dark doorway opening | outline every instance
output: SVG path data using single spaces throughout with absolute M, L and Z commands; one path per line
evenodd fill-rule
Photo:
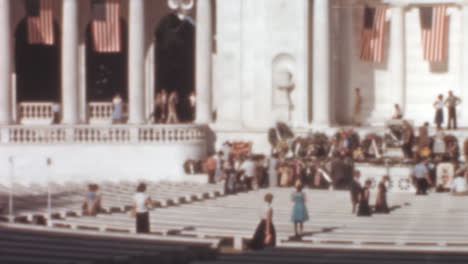
M 27 37 L 28 36 L 27 19 L 23 19 L 17 27 L 15 34 L 15 62 L 17 97 L 17 101 L 21 102 L 28 101 L 50 101 L 59 102 L 61 97 L 61 69 L 61 48 L 60 29 L 58 24 L 54 20 L 54 45 L 47 45 L 29 44 Z
M 121 36 L 122 50 L 117 53 L 101 53 L 94 51 L 92 34 L 91 29 L 91 24 L 88 24 L 86 32 L 86 57 L 87 101 L 110 101 L 118 92 L 125 102 L 127 98 L 127 29 L 125 21 L 121 18 Z
M 188 122 L 192 121 L 192 117 L 189 99 L 189 95 L 195 91 L 195 42 L 194 38 L 195 34 L 195 26 L 188 21 L 184 20 L 180 20 L 176 14 L 172 13 L 162 18 L 156 30 L 155 35 L 156 40 L 155 53 L 156 67 L 155 74 L 156 76 L 155 93 L 164 89 L 169 94 L 173 91 L 177 92 L 179 99 L 177 110 L 180 122 Z

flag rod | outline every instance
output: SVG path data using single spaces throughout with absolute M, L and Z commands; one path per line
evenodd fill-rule
M 464 6 L 468 6 L 468 4 L 448 3 L 444 4 L 438 3 L 422 3 L 420 4 L 396 5 L 381 3 L 383 4 L 377 4 L 373 3 L 375 4 L 367 4 L 347 5 L 339 5 L 333 6 L 330 8 L 335 9 L 347 9 L 345 8 L 354 9 L 361 9 L 365 7 L 374 7 L 385 6 L 389 8 L 394 8 L 403 7 L 407 9 L 422 7 L 427 7 L 440 6 L 445 5 L 443 6 L 454 7 L 458 9 L 464 8 L 462 7 Z

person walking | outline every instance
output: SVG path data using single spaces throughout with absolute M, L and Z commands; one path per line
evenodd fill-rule
M 442 94 L 439 94 L 437 99 L 433 104 L 433 105 L 435 109 L 435 117 L 434 121 L 438 129 L 442 128 L 442 124 L 444 120 L 443 111 L 444 105 L 445 105 Z
M 299 181 L 296 185 L 296 190 L 291 196 L 291 201 L 292 199 L 294 205 L 293 206 L 292 215 L 291 219 L 294 224 L 294 228 L 295 236 L 297 237 L 303 234 L 303 223 L 309 220 L 308 211 L 307 212 L 306 201 L 306 195 L 302 192 L 303 186 Z
M 448 91 L 448 97 L 445 101 L 445 105 L 447 106 L 448 112 L 448 120 L 447 129 L 457 129 L 457 125 L 456 106 L 457 106 L 461 103 L 461 99 L 458 97 L 454 95 L 452 91 Z
M 136 233 L 149 233 L 150 229 L 149 210 L 152 209 L 153 205 L 151 197 L 145 193 L 147 188 L 146 183 L 141 183 L 137 186 L 136 193 L 133 198 L 134 203 L 133 208 L 133 213 L 136 218 Z
M 211 154 L 205 161 L 205 165 L 204 163 L 205 170 L 208 174 L 208 183 L 210 184 L 214 184 L 215 182 L 215 175 L 217 167 L 217 162 L 215 156 L 215 154 Z
M 276 235 L 275 228 L 273 224 L 273 209 L 271 205 L 273 200 L 273 196 L 271 193 L 267 193 L 264 197 L 265 204 L 261 211 L 260 222 L 257 227 L 252 239 L 248 247 L 253 250 L 260 250 L 266 247 L 274 247 L 276 244 Z
M 386 183 L 390 180 L 389 176 L 385 175 L 381 180 L 378 185 L 378 189 L 375 207 L 375 213 L 386 214 L 388 214 L 390 211 L 388 207 L 387 200 L 387 190 Z
M 410 160 L 413 158 L 413 152 L 414 136 L 414 132 L 412 127 L 409 123 L 408 121 L 404 120 L 403 123 L 403 129 L 404 127 L 403 136 L 402 152 L 403 151 L 405 158 L 405 159 Z
M 177 93 L 173 91 L 170 95 L 168 99 L 168 108 L 167 123 L 171 124 L 172 123 L 178 123 L 179 121 L 177 114 L 177 108 L 178 100 Z
M 369 205 L 370 193 L 370 188 L 372 183 L 370 180 L 366 180 L 364 186 L 364 187 L 359 195 L 359 206 L 357 216 L 370 216 L 372 215 L 371 210 Z
M 361 177 L 360 171 L 356 170 L 354 171 L 353 180 L 350 186 L 350 195 L 352 206 L 352 213 L 354 214 L 356 213 L 356 209 L 359 202 L 359 195 L 362 191 L 362 188 L 360 182 L 360 175 Z

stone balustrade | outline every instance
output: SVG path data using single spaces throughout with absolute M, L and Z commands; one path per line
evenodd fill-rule
M 5 126 L 0 128 L 0 140 L 1 144 L 49 144 L 53 143 L 74 144 L 91 144 L 102 143 L 106 144 L 119 143 L 179 143 L 202 142 L 206 140 L 206 127 L 195 125 L 143 125 L 139 126 L 125 125 L 114 125 L 110 126 L 90 125 L 72 126 L 59 125 L 55 126 Z
M 53 119 L 53 108 L 54 102 L 23 102 L 19 104 L 19 116 L 22 124 L 50 124 Z
M 112 118 L 113 106 L 112 102 L 102 101 L 104 102 L 89 102 L 88 107 L 89 119 L 91 123 L 104 123 L 102 122 L 110 123 L 112 122 Z M 125 117 L 127 112 L 127 104 L 123 103 L 123 110 L 122 114 L 124 118 Z

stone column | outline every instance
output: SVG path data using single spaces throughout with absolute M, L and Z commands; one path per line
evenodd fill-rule
M 145 102 L 144 98 L 145 92 L 144 80 L 145 74 L 145 61 L 144 56 L 145 52 L 144 23 L 144 0 L 131 0 L 129 3 L 129 28 L 128 41 L 129 45 L 128 56 L 128 71 L 129 81 L 128 86 L 129 90 L 128 103 L 129 118 L 128 122 L 132 124 L 141 124 L 145 122 Z
M 460 46 L 461 58 L 460 82 L 461 90 L 460 88 L 461 93 L 460 95 L 462 102 L 461 106 L 457 107 L 461 115 L 457 117 L 458 126 L 468 126 L 468 92 L 466 88 L 468 87 L 468 50 L 465 48 L 468 47 L 468 0 L 464 0 L 461 4 L 463 5 L 460 13 L 461 19 L 461 42 Z M 462 140 L 459 141 L 463 144 Z
M 80 60 L 79 55 L 79 5 L 78 0 L 63 0 L 62 47 L 62 123 L 67 124 L 75 124 L 79 122 L 79 64 Z
M 12 37 L 11 33 L 10 8 L 10 0 L 0 0 L 0 69 L 0 125 L 6 125 L 11 123 L 12 119 L 11 110 L 12 105 L 11 86 L 11 62 L 12 58 L 11 41 Z
M 325 127 L 330 126 L 331 122 L 330 99 L 331 90 L 330 69 L 330 5 L 329 0 L 314 0 L 313 17 L 313 86 L 313 117 L 312 121 L 314 126 L 320 126 Z
M 196 123 L 211 123 L 212 121 L 211 114 L 212 108 L 211 104 L 212 98 L 211 99 L 212 85 L 212 11 L 211 0 L 197 0 L 196 17 L 197 22 L 196 31 Z
M 405 95 L 406 91 L 405 89 L 406 83 L 405 74 L 406 76 L 405 43 L 405 10 L 403 6 L 396 6 L 391 9 L 391 22 L 390 48 L 389 52 L 390 60 L 390 69 L 392 74 L 393 92 L 394 103 L 399 104 L 402 111 L 404 113 L 405 105 Z M 392 109 L 393 112 L 393 106 Z

